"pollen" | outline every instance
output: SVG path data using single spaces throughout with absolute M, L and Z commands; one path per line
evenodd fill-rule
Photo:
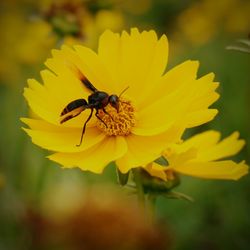
M 103 110 L 99 110 L 98 113 L 100 119 L 97 119 L 97 127 L 102 131 L 108 135 L 111 136 L 116 136 L 120 135 L 121 136 L 125 136 L 130 134 L 132 129 L 135 125 L 135 111 L 133 107 L 129 101 L 121 100 L 119 102 L 119 112 L 109 104 L 106 108 L 105 106 L 106 114 Z

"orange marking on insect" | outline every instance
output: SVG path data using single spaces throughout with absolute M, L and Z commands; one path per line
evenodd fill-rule
M 72 118 L 77 116 L 81 114 L 80 113 L 84 110 L 86 109 L 83 107 L 79 107 L 69 112 L 66 112 L 64 113 L 60 122 L 61 124 Z

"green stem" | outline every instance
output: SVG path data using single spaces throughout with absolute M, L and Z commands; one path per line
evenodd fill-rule
M 42 197 L 45 184 L 48 176 L 49 170 L 49 164 L 48 159 L 44 158 L 39 170 L 37 178 L 36 187 L 36 191 L 35 198 L 37 202 L 41 202 Z
M 145 198 L 144 189 L 142 184 L 140 170 L 136 168 L 132 170 L 134 176 L 134 180 L 136 185 L 137 191 L 138 201 L 143 211 L 145 211 Z
M 149 192 L 148 197 L 148 208 L 149 220 L 150 218 L 151 222 L 154 222 L 155 218 L 156 210 L 156 202 L 157 196 L 154 194 L 150 194 Z

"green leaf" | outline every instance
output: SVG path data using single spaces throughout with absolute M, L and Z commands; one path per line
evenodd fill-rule
M 250 53 L 250 49 L 238 46 L 227 46 L 226 49 L 230 50 L 234 50 L 246 53 Z
M 250 40 L 248 39 L 238 39 L 237 41 L 250 47 Z
M 183 193 L 172 191 L 170 191 L 164 194 L 161 194 L 166 198 L 170 199 L 174 199 L 185 200 L 190 202 L 194 202 L 194 199 L 191 197 Z

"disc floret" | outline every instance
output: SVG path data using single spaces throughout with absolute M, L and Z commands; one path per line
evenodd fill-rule
M 106 112 L 106 113 L 102 110 L 98 110 L 98 114 L 102 121 L 98 120 L 97 121 L 97 127 L 102 131 L 108 135 L 111 136 L 125 136 L 130 134 L 132 129 L 135 125 L 135 111 L 130 101 L 124 100 L 120 100 L 119 103 L 119 112 L 114 108 L 110 105 L 109 105 L 105 108 Z

